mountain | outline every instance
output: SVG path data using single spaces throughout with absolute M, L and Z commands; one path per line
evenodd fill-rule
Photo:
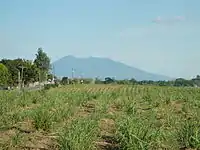
M 78 58 L 70 55 L 62 58 L 56 61 L 52 64 L 54 67 L 54 71 L 56 75 L 61 77 L 65 76 L 70 77 L 72 76 L 72 67 L 75 71 L 74 72 L 74 77 L 78 77 L 82 76 L 88 78 L 92 78 L 99 77 L 104 79 L 106 77 L 115 77 L 115 79 L 127 79 L 134 78 L 137 80 L 168 80 L 172 79 L 166 76 L 149 73 L 145 71 L 132 67 L 120 62 L 114 61 L 110 59 L 106 58 L 93 57 L 85 58 Z

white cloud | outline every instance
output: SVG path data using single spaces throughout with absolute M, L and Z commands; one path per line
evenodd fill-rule
M 158 16 L 158 17 L 152 20 L 152 22 L 153 22 L 157 24 L 173 24 L 178 22 L 182 22 L 186 20 L 187 19 L 183 16 L 174 16 L 170 18 L 165 18 Z

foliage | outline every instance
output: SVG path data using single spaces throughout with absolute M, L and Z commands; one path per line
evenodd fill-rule
M 0 63 L 0 85 L 6 85 L 8 81 L 9 77 L 9 73 L 7 68 L 4 64 Z
M 192 81 L 195 85 L 200 87 L 200 75 L 197 75 L 196 78 L 192 79 Z
M 89 84 L 93 83 L 93 79 L 89 78 L 83 78 L 79 80 L 83 80 L 84 85 L 85 84 Z
M 54 78 L 57 82 L 59 80 L 54 75 L 50 73 L 51 66 L 50 62 L 50 58 L 48 57 L 47 53 L 44 52 L 42 48 L 38 48 L 35 59 L 32 64 L 32 61 L 19 58 L 17 59 L 12 60 L 8 59 L 2 59 L 0 62 L 2 64 L 8 69 L 8 75 L 6 75 L 6 80 L 4 75 L 0 77 L 1 84 L 7 84 L 11 86 L 17 86 L 19 81 L 27 86 L 30 82 L 31 83 L 39 81 L 39 82 L 44 81 L 51 80 L 51 82 Z M 93 83 L 98 84 L 110 84 L 131 85 L 151 85 L 166 86 L 187 87 L 192 87 L 196 86 L 200 87 L 200 75 L 197 75 L 195 79 L 188 80 L 181 78 L 176 79 L 171 81 L 153 81 L 149 80 L 137 81 L 133 78 L 132 79 L 116 80 L 117 79 L 111 77 L 107 77 L 103 80 L 96 78 L 95 79 L 95 80 L 87 78 L 75 78 L 71 79 L 67 77 L 63 77 L 61 81 L 62 86 L 63 85 L 70 84 L 89 84 Z M 20 79 L 22 80 L 19 80 L 19 74 L 20 75 Z
M 42 70 L 46 71 L 50 71 L 49 70 L 51 67 L 50 63 L 50 59 L 47 55 L 43 50 L 42 48 L 38 48 L 38 49 L 35 60 L 34 59 L 34 64 L 39 68 Z
M 98 84 L 103 84 L 105 82 L 101 81 L 101 79 L 97 78 L 96 79 L 95 77 L 95 82 L 93 83 Z
M 3 58 L 0 62 L 1 63 L 5 65 L 8 69 L 9 73 L 9 77 L 8 84 L 11 85 L 16 85 L 18 82 L 18 72 L 19 70 L 17 68 L 14 60 L 4 59 Z
M 49 89 L 58 87 L 58 84 L 56 83 L 54 84 L 45 84 L 44 87 L 45 90 L 49 90 Z
M 38 80 L 38 70 L 34 64 L 32 64 L 32 62 L 28 60 L 22 59 L 18 59 L 20 58 L 12 60 L 6 59 L 1 60 L 1 63 L 5 65 L 8 69 L 9 75 L 9 84 L 12 85 L 17 85 L 18 83 L 18 73 L 20 72 L 21 77 L 20 78 L 24 77 L 22 78 L 24 79 L 22 79 L 25 84 L 27 84 L 31 82 L 34 82 Z M 22 72 L 22 68 L 23 66 L 23 70 Z M 22 73 L 23 71 L 23 75 Z
M 119 138 L 120 146 L 121 144 L 121 149 L 139 150 L 140 149 L 146 150 L 151 148 L 151 141 L 155 140 L 155 139 L 157 132 L 158 131 L 153 131 L 152 127 L 151 129 L 151 124 L 148 123 L 138 119 L 131 116 L 130 116 L 118 123 L 118 130 L 117 137 Z
M 84 119 L 84 118 L 82 119 L 78 119 L 74 121 L 69 125 L 71 126 L 66 126 L 63 131 L 63 132 L 60 136 L 59 141 L 60 149 L 63 150 L 69 150 L 73 149 L 80 150 L 92 150 L 95 148 L 95 144 L 92 142 L 97 139 L 97 133 L 98 125 L 96 121 L 94 120 L 88 119 Z
M 193 84 L 192 80 L 186 80 L 182 78 L 179 78 L 175 80 L 174 86 L 193 86 Z
M 97 85 L 93 84 L 89 85 L 84 84 L 82 85 L 72 85 L 62 86 L 58 88 L 52 88 L 48 90 L 25 92 L 20 93 L 16 91 L 0 91 L 0 135 L 0 149 L 14 149 L 17 147 L 25 147 L 29 149 L 33 145 L 39 149 L 129 149 L 182 149 L 199 149 L 199 144 L 200 132 L 199 128 L 200 118 L 200 103 L 199 99 L 200 95 L 200 88 L 178 87 L 166 87 L 143 85 L 128 85 L 106 84 Z
M 61 81 L 62 86 L 63 85 L 74 84 L 88 84 L 92 83 L 92 79 L 88 78 L 74 78 L 72 79 L 67 77 L 63 77 Z
M 182 146 L 180 147 L 186 148 L 184 147 L 189 148 L 195 148 L 200 149 L 200 120 L 196 120 L 190 121 L 192 120 L 186 120 L 185 122 L 184 120 L 182 127 L 178 130 L 177 135 L 177 139 L 179 143 Z
M 57 79 L 56 78 L 53 74 L 49 73 L 47 76 L 47 79 L 52 81 L 53 79 Z
M 35 60 L 34 59 L 34 63 L 39 70 L 40 76 L 39 74 L 40 79 L 38 80 L 43 81 L 47 80 L 47 75 L 49 71 L 51 68 L 50 59 L 47 55 L 43 50 L 42 48 L 38 48 L 38 49 Z
M 193 79 L 189 80 L 183 79 L 184 78 L 179 78 L 175 80 L 169 81 L 157 81 L 147 80 L 137 81 L 133 78 L 131 79 L 117 80 L 113 78 L 109 77 L 106 77 L 104 81 L 97 78 L 95 80 L 95 84 L 114 84 L 114 83 L 122 85 L 153 85 L 164 86 L 168 86 L 185 87 L 190 87 L 199 86 L 200 88 L 200 78 L 197 74 L 197 77 Z
M 8 69 L 8 73 L 7 80 L 4 80 L 4 77 L 2 76 L 1 75 L 0 80 L 6 81 L 8 81 L 8 85 L 14 86 L 18 85 L 18 81 L 22 82 L 26 85 L 40 80 L 42 81 L 46 80 L 46 76 L 47 74 L 47 79 L 52 79 L 53 77 L 53 75 L 52 74 L 48 74 L 50 67 L 50 59 L 44 51 L 40 48 L 39 49 L 35 59 L 33 63 L 29 60 L 19 58 L 11 60 L 12 59 L 2 59 L 0 62 L 2 64 Z M 20 76 L 20 81 L 19 78 L 19 74 Z
M 48 77 L 48 72 L 49 72 L 51 68 L 50 59 L 47 55 L 43 50 L 42 48 L 38 48 L 38 49 L 35 60 L 34 59 L 34 64 L 35 64 L 39 71 L 39 81 L 45 81 L 48 79 L 47 75 Z
M 110 77 L 106 77 L 104 83 L 107 84 L 115 83 L 115 79 Z
M 69 84 L 69 78 L 67 77 L 63 77 L 61 81 L 61 84 L 65 85 Z
M 33 117 L 34 123 L 33 123 L 35 127 L 37 130 L 41 129 L 45 131 L 51 130 L 50 129 L 52 126 L 53 121 L 52 123 L 52 121 L 53 113 L 51 113 L 45 108 L 39 108 L 35 110 L 32 117 Z

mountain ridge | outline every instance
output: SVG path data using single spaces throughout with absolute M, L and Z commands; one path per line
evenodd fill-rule
M 141 69 L 136 68 L 121 62 L 113 60 L 109 58 L 101 57 L 96 57 L 92 56 L 88 57 L 77 57 L 72 55 L 68 55 L 61 58 L 57 60 L 52 63 L 55 69 L 55 74 L 62 77 L 65 76 L 71 77 L 72 75 L 72 68 L 74 68 L 75 69 L 74 76 L 83 76 L 89 78 L 93 78 L 97 77 L 104 78 L 109 76 L 110 77 L 114 77 L 117 79 L 128 79 L 133 78 L 137 80 L 151 80 L 155 81 L 162 80 L 169 80 L 173 79 L 167 76 L 151 73 L 148 72 Z

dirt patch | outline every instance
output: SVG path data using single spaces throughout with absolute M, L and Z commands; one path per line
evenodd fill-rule
M 35 132 L 37 130 L 34 128 L 33 121 L 29 119 L 28 119 L 23 122 L 21 122 L 17 123 L 16 127 L 19 131 L 27 133 Z
M 115 105 L 111 105 L 108 109 L 108 114 L 113 115 L 117 113 L 118 111 L 119 113 L 121 109 L 122 108 Z
M 97 146 L 99 150 L 120 150 L 119 146 L 116 144 L 116 145 L 103 141 L 99 142 L 96 142 Z
M 0 132 L 0 144 L 3 143 L 7 143 L 10 139 L 12 137 L 16 135 L 16 130 L 14 129 L 9 129 L 11 130 L 1 131 Z
M 82 105 L 82 106 L 76 108 L 75 113 L 71 118 L 72 119 L 67 119 L 69 120 L 79 117 L 86 117 L 95 112 L 96 111 L 95 104 L 95 103 L 90 101 L 90 102 L 87 103 Z
M 184 105 L 185 104 L 181 101 L 172 101 L 171 104 L 172 109 L 173 108 L 176 113 L 181 113 Z
M 95 112 L 95 102 L 91 102 L 91 101 L 83 105 L 83 110 L 86 112 L 91 113 Z
M 52 150 L 50 149 L 55 150 L 57 149 L 56 137 L 54 136 L 48 136 L 41 132 L 37 132 L 34 127 L 33 125 L 33 121 L 28 119 L 22 122 L 18 122 L 16 125 L 9 127 L 5 127 L 5 128 L 0 130 L 0 146 L 2 149 L 2 146 L 9 149 L 21 150 Z M 16 143 L 13 145 L 11 144 L 13 139 L 13 138 L 19 142 L 20 143 Z
M 22 122 L 18 123 L 15 125 L 9 127 L 5 127 L 0 130 L 0 143 L 6 143 L 4 144 L 11 142 L 12 137 L 16 136 L 17 133 L 22 134 L 29 134 L 33 132 L 35 132 L 35 130 L 32 125 L 32 122 L 30 121 L 24 121 L 26 122 Z
M 119 148 L 120 150 L 119 145 L 117 141 L 114 137 L 110 136 L 104 136 L 100 137 L 102 138 L 100 141 L 96 142 L 97 146 L 98 149 L 105 150 L 119 150 Z
M 83 109 L 80 109 L 77 115 L 79 117 L 86 117 L 90 115 L 91 113 L 87 111 L 84 110 L 86 109 L 81 108 Z
M 115 127 L 115 123 L 114 120 L 105 118 L 103 120 L 102 118 L 99 122 L 100 132 L 101 130 L 100 135 L 101 138 L 100 141 L 96 142 L 98 149 L 107 150 L 117 150 L 119 149 L 118 144 L 118 143 L 114 137 L 114 135 L 116 131 Z
M 179 149 L 182 150 L 198 150 L 196 149 L 189 148 L 183 147 Z
M 141 115 L 145 114 L 143 113 L 148 113 L 152 111 L 152 108 L 148 106 L 142 106 L 144 107 L 140 107 L 136 108 L 136 112 Z
M 24 149 L 41 150 L 57 150 L 58 148 L 58 144 L 57 146 L 56 139 L 58 137 L 45 135 L 44 134 L 37 132 L 38 133 L 33 133 L 28 135 L 25 137 L 25 141 L 23 145 L 19 146 L 20 147 Z
M 101 119 L 99 123 L 99 126 L 101 131 L 101 135 L 114 134 L 116 130 L 115 129 L 115 124 L 114 120 L 110 119 L 103 118 L 105 119 Z
M 32 110 L 40 106 L 39 104 L 32 104 L 29 106 L 22 107 L 21 106 L 20 111 L 28 110 Z

